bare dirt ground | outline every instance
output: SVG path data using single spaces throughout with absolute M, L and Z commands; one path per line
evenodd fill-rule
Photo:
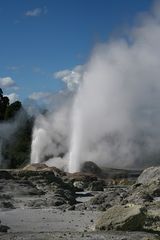
M 135 240 L 144 239 L 142 240 L 160 239 L 154 234 L 145 233 L 139 232 L 95 232 L 93 230 L 94 223 L 101 213 L 94 211 L 65 211 L 54 209 L 12 209 L 14 210 L 2 211 L 0 213 L 0 218 L 3 224 L 9 226 L 10 230 L 6 233 L 0 233 L 0 240 L 50 240 L 63 239 L 67 240 L 72 239 L 78 240 L 82 239 L 87 240 L 111 240 Z

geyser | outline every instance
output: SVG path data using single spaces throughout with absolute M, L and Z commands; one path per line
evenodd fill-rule
M 80 102 L 79 95 L 78 95 L 75 100 L 75 102 L 73 106 L 73 110 L 72 115 L 71 124 L 73 127 L 71 135 L 70 151 L 69 156 L 69 162 L 68 171 L 72 173 L 73 172 L 78 172 L 80 169 L 80 161 L 79 161 L 83 144 L 83 139 L 81 135 L 83 127 L 82 126 L 83 118 L 81 115 L 81 109 L 79 108 Z
M 120 37 L 105 44 L 100 44 L 95 47 L 90 59 L 79 73 L 79 89 L 75 91 L 75 95 L 70 98 L 69 104 L 66 105 L 66 98 L 60 109 L 51 113 L 38 117 L 35 123 L 32 146 L 32 162 L 39 162 L 43 161 L 50 156 L 49 163 L 58 166 L 68 163 L 68 172 L 76 172 L 80 170 L 82 164 L 86 161 L 92 161 L 96 163 L 100 166 L 104 166 L 120 168 L 141 168 L 153 165 L 158 164 L 160 159 L 160 74 L 160 7 L 156 6 L 156 10 L 141 19 L 140 23 L 133 27 L 126 37 Z M 67 79 L 74 80 L 72 71 L 66 71 L 72 75 L 71 78 L 67 75 Z M 63 77 L 66 72 L 63 70 Z
M 142 167 L 148 164 L 148 159 L 156 153 L 160 153 L 160 149 L 159 145 L 160 141 L 160 49 L 159 45 L 160 41 L 160 8 L 158 7 L 155 12 L 143 19 L 140 24 L 133 28 L 129 35 L 124 38 L 113 40 L 106 44 L 99 44 L 94 50 L 90 60 L 85 69 L 80 87 L 76 97 L 73 112 L 72 125 L 73 127 L 71 137 L 69 167 L 69 172 L 75 172 L 80 170 L 81 163 L 87 160 L 114 167 Z
M 67 165 L 66 162 L 66 156 L 68 148 L 68 142 L 69 130 L 70 129 L 65 126 L 69 126 L 70 104 L 70 103 L 69 99 L 65 100 L 63 106 L 60 106 L 52 111 L 48 111 L 45 115 L 39 114 L 36 119 L 33 130 L 32 138 L 31 153 L 31 163 L 39 163 L 48 160 L 48 165 L 60 167 L 60 166 Z M 63 160 L 62 159 L 62 155 L 63 157 L 64 155 Z

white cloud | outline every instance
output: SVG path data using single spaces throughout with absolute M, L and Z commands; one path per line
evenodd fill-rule
M 45 100 L 49 99 L 52 95 L 51 93 L 47 92 L 33 92 L 29 97 L 29 99 L 33 100 L 37 100 L 35 101 L 40 100 Z
M 72 91 L 76 89 L 83 76 L 84 70 L 84 66 L 82 65 L 77 65 L 76 67 L 71 70 L 66 69 L 61 71 L 56 72 L 52 75 L 57 79 L 59 79 L 66 83 L 69 90 Z
M 38 16 L 47 14 L 48 10 L 47 11 L 47 7 L 42 7 L 44 8 L 37 8 L 29 10 L 25 13 L 25 16 L 30 17 L 38 17 Z
M 15 81 L 10 77 L 2 77 L 4 78 L 0 78 L 0 87 L 3 88 L 15 88 L 16 87 L 17 89 Z
M 9 99 L 10 100 L 10 104 L 18 100 L 19 96 L 15 93 L 11 93 L 11 94 L 6 95 Z

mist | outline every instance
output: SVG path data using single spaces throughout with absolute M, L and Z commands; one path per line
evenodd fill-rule
M 123 35 L 116 39 L 112 39 L 106 43 L 97 44 L 94 49 L 88 62 L 83 67 L 83 71 L 79 80 L 79 87 L 71 104 L 65 105 L 58 111 L 46 116 L 39 116 L 36 121 L 33 133 L 32 152 L 31 156 L 32 162 L 39 162 L 44 161 L 46 155 L 54 166 L 54 158 L 58 162 L 64 162 L 68 164 L 68 172 L 75 172 L 80 171 L 81 165 L 86 161 L 92 161 L 102 166 L 121 168 L 142 168 L 146 166 L 157 164 L 159 161 L 158 154 L 160 157 L 160 50 L 160 7 L 157 5 L 152 11 L 141 18 L 124 37 Z M 65 155 L 60 157 L 61 152 Z

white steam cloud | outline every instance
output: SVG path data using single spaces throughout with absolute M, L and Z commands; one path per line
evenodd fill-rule
M 66 124 L 66 116 L 62 115 L 59 119 L 64 119 L 58 129 L 55 121 L 56 115 L 44 119 L 38 122 L 38 128 L 36 128 L 37 122 L 33 133 L 32 152 L 32 161 L 37 162 L 42 161 L 46 155 L 58 156 L 61 150 L 57 152 L 58 147 L 54 145 L 55 132 L 58 130 L 60 135 L 65 137 L 65 145 L 59 137 L 59 143 L 65 146 L 65 153 L 69 152 L 68 159 L 68 167 L 70 172 L 74 172 L 79 171 L 82 163 L 89 160 L 96 162 L 100 165 L 104 165 L 112 167 L 127 168 L 132 167 L 136 168 L 148 165 L 153 164 L 152 159 L 155 160 L 158 154 L 160 155 L 160 45 L 160 8 L 158 5 L 155 11 L 143 19 L 139 25 L 134 27 L 127 37 L 124 37 L 96 46 L 88 64 L 84 67 L 79 78 L 81 83 L 74 99 L 73 109 L 71 112 L 71 122 L 69 116 Z M 48 123 L 48 127 L 44 126 L 43 121 Z M 69 111 L 72 105 L 68 105 Z M 42 146 L 40 139 L 44 142 Z M 67 110 L 62 108 L 62 112 Z M 54 166 L 54 158 L 52 162 Z
M 66 69 L 66 70 L 59 71 L 54 73 L 53 76 L 54 77 L 57 79 L 59 79 L 66 83 L 67 87 L 70 91 L 73 91 L 77 89 L 81 80 L 84 68 L 83 65 L 77 65 L 76 67 L 71 70 Z
M 71 105 L 70 100 L 70 96 L 64 94 L 60 94 L 61 99 L 63 99 L 63 104 L 60 103 L 60 100 L 57 104 L 57 100 L 59 99 L 59 95 L 55 96 L 53 94 L 53 101 L 56 106 L 57 107 L 53 106 L 52 111 L 48 112 L 43 115 L 39 115 L 36 119 L 33 131 L 31 151 L 31 163 L 38 163 L 48 159 L 47 164 L 50 165 L 65 167 L 65 169 L 67 164 L 66 161 L 66 155 L 69 148 L 69 136 L 70 128 L 69 130 L 70 114 L 70 107 Z M 63 161 L 61 161 L 62 159 L 63 157 Z

